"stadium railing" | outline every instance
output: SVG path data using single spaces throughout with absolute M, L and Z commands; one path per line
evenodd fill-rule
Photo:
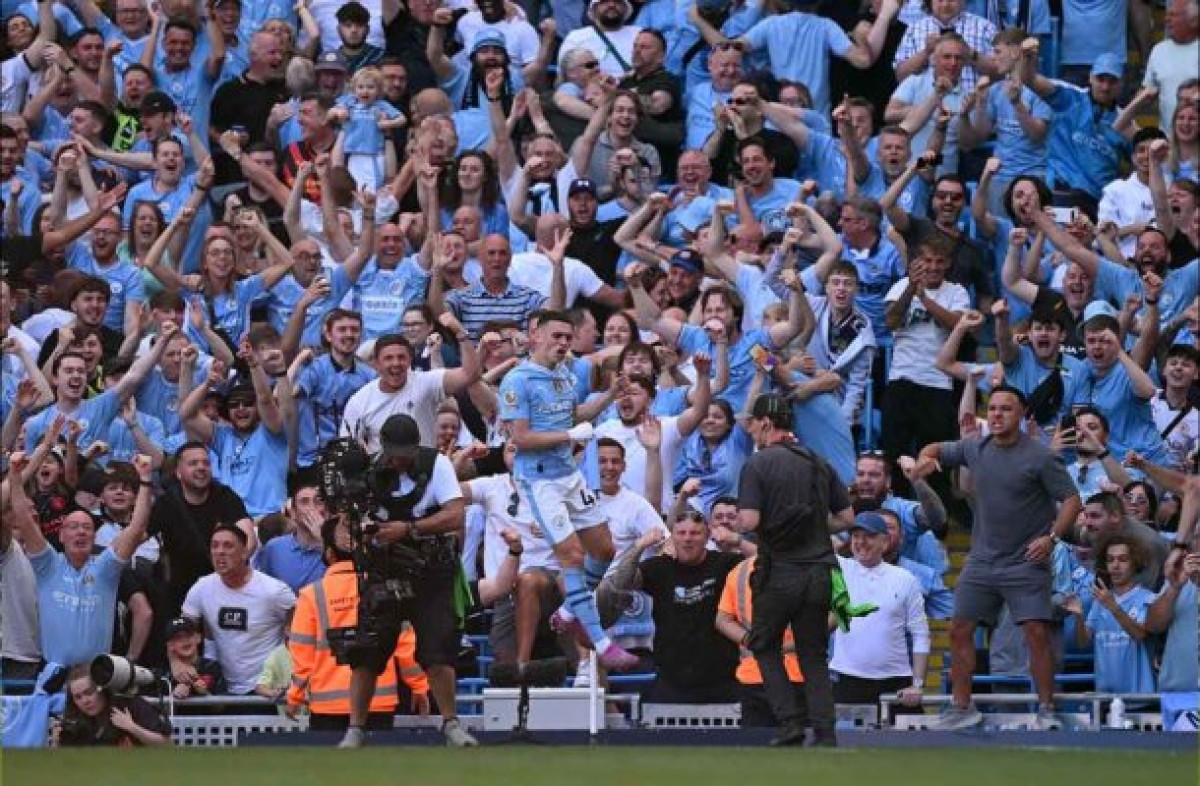
M 1147 705 L 1161 706 L 1161 694 L 1121 694 L 1093 693 L 1057 693 L 1053 695 L 1054 702 L 1061 707 L 1071 705 L 1084 711 L 1057 713 L 1060 718 L 1077 728 L 1098 730 L 1107 726 L 1109 705 L 1118 697 L 1128 706 Z M 1038 700 L 1036 693 L 977 693 L 972 696 L 973 702 L 982 707 L 996 706 L 1009 708 L 1016 706 L 1036 707 Z M 985 712 L 984 725 L 1002 728 L 1016 728 L 1029 725 L 1035 716 L 1033 712 Z M 1125 711 L 1124 717 L 1127 723 L 1125 727 L 1145 731 L 1161 731 L 1163 727 L 1162 712 Z M 918 715 L 897 715 L 893 727 L 899 729 L 924 729 L 930 727 L 938 716 L 931 714 Z M 954 700 L 952 696 L 935 694 L 922 696 L 922 707 L 947 705 Z M 885 694 L 880 700 L 882 715 L 887 718 L 891 707 L 900 704 L 898 694 Z

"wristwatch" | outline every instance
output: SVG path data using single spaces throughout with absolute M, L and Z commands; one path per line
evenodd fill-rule
M 1174 540 L 1170 546 L 1170 550 L 1181 550 L 1186 552 L 1189 551 L 1189 545 L 1185 542 Z

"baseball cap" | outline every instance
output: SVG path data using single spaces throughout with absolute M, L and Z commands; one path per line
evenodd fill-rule
M 348 66 L 345 58 L 339 51 L 327 51 L 320 55 L 314 67 L 316 71 L 336 71 L 344 73 L 348 72 Z
M 253 385 L 245 381 L 238 381 L 224 394 L 224 402 L 227 404 L 235 399 L 243 400 L 248 399 L 256 402 L 257 396 Z
M 185 617 L 179 617 L 174 619 L 167 625 L 165 633 L 165 638 L 169 640 L 182 633 L 187 633 L 191 634 L 199 632 L 198 627 L 195 622 Z
M 595 183 L 591 179 L 583 178 L 579 178 L 572 181 L 568 190 L 568 198 L 582 192 L 590 193 L 593 197 L 597 197 L 597 189 Z
M 1121 62 L 1115 54 L 1111 53 L 1103 53 L 1097 57 L 1091 69 L 1091 75 L 1095 76 L 1104 75 L 1110 76 L 1120 79 L 1123 75 L 1123 67 Z
M 492 28 L 483 28 L 476 35 L 471 46 L 470 55 L 472 56 L 478 52 L 482 48 L 490 46 L 502 49 L 506 49 L 506 40 L 504 34 L 499 30 Z
M 337 22 L 356 22 L 360 24 L 368 24 L 370 20 L 370 12 L 360 3 L 353 0 L 340 6 L 335 15 Z
M 689 203 L 678 210 L 676 214 L 677 223 L 683 230 L 694 233 L 707 224 L 711 223 L 714 200 L 708 197 L 694 197 Z
M 700 274 L 703 269 L 702 259 L 698 253 L 692 249 L 688 248 L 680 249 L 671 259 L 669 264 L 673 267 L 678 267 L 694 274 Z
M 789 399 L 776 394 L 764 394 L 757 397 L 753 405 L 751 413 L 751 418 L 783 416 L 792 417 L 792 405 Z
M 140 109 L 140 115 L 144 116 L 149 115 L 171 113 L 176 111 L 177 107 L 173 99 L 165 93 L 160 91 L 153 91 L 144 95 Z
M 405 414 L 396 414 L 389 417 L 382 427 L 380 434 L 380 439 L 383 455 L 390 457 L 405 458 L 414 458 L 419 448 L 420 438 L 419 427 L 413 418 Z
M 1119 329 L 1118 313 L 1115 307 L 1105 301 L 1097 300 L 1088 304 L 1083 313 L 1079 328 L 1081 337 L 1088 327 L 1094 323 L 1094 327 L 1107 327 L 1119 334 Z
M 863 511 L 856 515 L 851 531 L 858 529 L 866 531 L 872 534 L 888 534 L 888 529 L 886 521 L 877 513 L 870 511 Z

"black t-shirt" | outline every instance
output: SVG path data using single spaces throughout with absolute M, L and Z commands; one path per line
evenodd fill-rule
M 213 130 L 218 133 L 240 126 L 249 137 L 243 143 L 250 144 L 265 141 L 268 117 L 274 105 L 288 101 L 289 93 L 283 80 L 279 79 L 262 82 L 252 81 L 244 74 L 235 80 L 227 82 L 218 89 L 212 100 L 210 123 Z M 242 179 L 240 167 L 218 146 L 214 146 L 213 159 L 218 183 L 236 182 Z
M 659 674 L 671 684 L 680 687 L 710 687 L 732 680 L 738 663 L 738 647 L 715 629 L 716 610 L 727 576 L 741 560 L 741 556 L 707 550 L 703 562 L 695 565 L 682 564 L 672 557 L 661 556 L 648 559 L 640 565 L 642 589 L 653 598 L 654 640 L 654 656 Z
M 566 252 L 567 256 L 582 260 L 607 284 L 615 285 L 617 264 L 622 251 L 615 241 L 615 235 L 624 222 L 624 217 L 604 222 L 597 222 L 586 228 L 572 226 L 573 235 Z
M 192 505 L 186 502 L 178 483 L 171 483 L 150 511 L 149 536 L 161 535 L 162 545 L 160 564 L 172 608 L 167 610 L 171 617 L 177 616 L 178 608 L 187 592 L 196 580 L 212 572 L 209 542 L 212 534 L 218 524 L 232 524 L 249 517 L 243 502 L 234 491 L 213 480 L 206 502 L 200 505 Z
M 758 530 L 760 550 L 774 558 L 790 562 L 836 564 L 824 511 L 816 511 L 813 507 L 823 496 L 828 513 L 835 514 L 852 506 L 847 491 L 825 460 L 814 454 L 807 458 L 797 454 L 788 444 L 775 444 L 754 453 L 742 467 L 739 486 L 739 508 L 758 511 L 760 515 Z M 817 484 L 820 479 L 814 461 L 824 464 L 825 491 L 819 498 Z M 786 532 L 790 535 L 786 549 L 781 548 L 781 535 Z
M 766 145 L 767 151 L 775 163 L 774 172 L 776 177 L 789 178 L 794 177 L 799 161 L 799 153 L 791 138 L 780 132 L 764 127 L 753 135 L 762 139 Z M 740 177 L 740 168 L 737 163 L 736 158 L 738 140 L 734 130 L 725 130 L 721 137 L 716 157 L 711 160 L 713 174 L 711 179 L 713 183 L 730 184 L 731 178 Z
M 408 13 L 406 8 L 403 4 L 400 10 L 390 23 L 386 23 L 383 29 L 386 53 L 400 59 L 407 69 L 408 77 L 408 90 L 412 96 L 427 88 L 438 87 L 438 81 L 425 55 L 430 28 L 415 21 Z
M 901 234 L 910 249 L 915 247 L 931 236 L 939 236 L 949 241 L 953 248 L 952 264 L 946 275 L 947 280 L 967 288 L 973 295 L 975 302 L 982 296 L 995 297 L 995 289 L 990 272 L 993 267 L 990 262 L 990 253 L 979 244 L 964 234 L 952 235 L 942 230 L 931 220 L 925 218 L 911 217 L 908 231 Z

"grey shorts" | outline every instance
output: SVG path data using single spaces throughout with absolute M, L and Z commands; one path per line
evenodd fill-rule
M 1014 622 L 1018 624 L 1029 621 L 1052 621 L 1054 614 L 1052 595 L 1052 573 L 1049 564 L 1024 563 L 1000 565 L 980 562 L 969 558 L 959 576 L 954 593 L 954 618 L 971 620 L 995 628 L 1002 606 L 1008 606 Z

